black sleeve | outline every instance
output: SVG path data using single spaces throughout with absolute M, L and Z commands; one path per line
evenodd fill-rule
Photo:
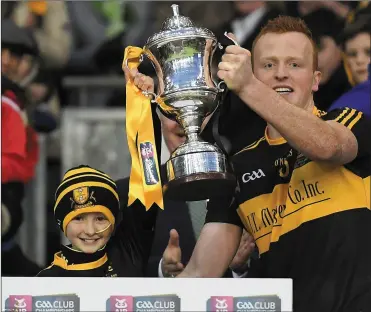
M 261 259 L 251 259 L 250 262 L 249 268 L 247 273 L 246 278 L 262 278 L 266 277 L 264 274 L 263 265 L 260 260 Z
M 210 199 L 207 204 L 207 212 L 205 220 L 205 224 L 213 222 L 226 223 L 233 224 L 238 226 L 244 228 L 241 220 L 237 212 L 238 205 L 235 199 L 230 196 L 225 196 L 227 197 L 222 197 Z
M 127 207 L 129 184 L 129 178 L 119 180 L 116 182 L 121 206 L 120 216 L 115 230 L 114 239 L 116 243 L 123 247 L 130 255 L 133 263 L 144 274 L 145 270 L 151 250 L 154 236 L 154 231 L 158 209 L 157 205 L 153 205 L 147 212 L 143 205 L 137 200 L 131 205 Z
M 331 111 L 322 117 L 325 120 L 333 120 L 345 126 L 352 131 L 356 138 L 358 143 L 358 153 L 357 157 L 363 157 L 371 154 L 370 142 L 369 135 L 371 129 L 370 124 L 370 119 L 361 112 L 351 108 L 345 107 L 343 108 L 335 109 Z
M 159 264 L 162 258 L 161 256 L 154 256 L 152 254 L 149 258 L 147 267 L 145 277 L 159 277 L 158 274 L 158 270 Z

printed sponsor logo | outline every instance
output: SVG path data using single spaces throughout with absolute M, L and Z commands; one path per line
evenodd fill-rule
M 131 296 L 111 296 L 109 299 L 109 308 L 107 305 L 107 311 L 122 312 L 134 311 L 133 310 L 133 297 Z
M 281 312 L 281 300 L 278 296 L 274 295 L 270 295 L 268 296 L 257 296 L 241 297 L 221 296 L 215 297 L 217 296 L 210 297 L 207 302 L 207 311 L 214 312 L 227 312 L 231 311 L 240 312 Z
M 134 312 L 173 312 L 180 311 L 180 298 L 176 295 L 156 295 L 152 296 L 112 296 L 107 300 L 106 307 L 106 311 L 125 312 L 133 311 Z
M 11 295 L 6 299 L 5 306 L 5 310 L 8 311 L 12 311 L 25 312 L 32 311 L 32 296 L 26 295 Z
M 5 303 L 5 311 L 9 311 L 26 312 L 30 311 L 35 312 L 74 312 L 80 311 L 80 300 L 78 296 L 74 294 L 70 294 L 66 295 L 60 294 L 62 295 L 54 295 L 36 296 L 24 295 L 20 296 L 14 295 L 10 295 L 7 299 Z
M 233 297 L 229 296 L 212 296 L 208 301 L 208 311 L 217 312 L 228 312 L 233 311 L 234 302 L 233 301 Z
M 159 176 L 155 160 L 155 156 L 153 147 L 151 143 L 150 142 L 146 142 L 144 143 L 140 143 L 140 151 L 142 162 L 145 180 L 146 184 L 149 185 L 154 185 L 158 183 L 159 181 Z

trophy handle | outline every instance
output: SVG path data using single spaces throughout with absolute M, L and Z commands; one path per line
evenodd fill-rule
M 217 86 L 218 92 L 224 92 L 225 90 L 225 88 L 221 88 L 221 84 L 222 85 L 224 84 L 226 87 L 226 84 L 224 80 L 221 80 L 218 84 Z M 228 38 L 229 40 L 233 42 L 234 45 L 240 46 L 237 41 L 230 37 L 229 37 L 227 32 L 224 32 L 224 36 Z M 222 50 L 225 48 L 220 44 L 222 43 L 218 42 L 218 46 L 220 50 Z
M 235 45 L 240 46 L 238 42 L 232 38 L 230 36 L 229 38 L 227 31 L 226 33 L 225 31 L 224 36 L 231 40 L 234 44 Z
M 226 85 L 224 80 L 222 80 L 218 83 L 217 88 L 218 92 L 224 92 L 225 90 L 225 88 L 221 88 L 221 84 L 222 86 L 223 84 Z
M 144 96 L 149 97 L 151 94 L 153 97 L 153 99 L 151 99 L 151 103 L 157 103 L 156 100 L 158 96 L 156 93 L 147 91 L 141 91 L 143 95 L 146 95 Z M 140 56 L 139 60 L 140 64 L 143 60 L 144 58 L 144 53 L 143 52 Z M 125 62 L 125 66 L 130 70 L 129 66 L 128 65 L 129 59 L 126 59 Z

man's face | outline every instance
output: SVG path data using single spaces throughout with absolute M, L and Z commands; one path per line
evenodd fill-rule
M 186 137 L 182 128 L 177 122 L 170 119 L 164 116 L 160 113 L 160 117 L 162 129 L 162 132 L 165 142 L 170 154 L 175 151 L 176 148 L 185 142 Z
M 94 253 L 101 248 L 106 245 L 112 233 L 112 226 L 109 227 L 110 223 L 105 216 L 101 213 L 86 213 L 79 215 L 69 222 L 66 228 L 66 235 L 69 240 L 74 248 L 81 251 L 85 253 Z M 96 233 L 105 229 L 107 230 L 97 234 Z
M 311 42 L 304 34 L 296 32 L 282 33 L 284 34 L 269 33 L 262 36 L 257 41 L 253 51 L 253 65 L 255 77 L 273 89 L 286 99 L 291 104 L 304 108 L 310 105 L 313 101 L 313 92 L 317 91 L 321 75 L 319 71 L 314 71 L 313 60 L 313 48 Z
M 354 37 L 350 39 L 346 42 L 345 47 L 346 60 L 348 64 L 353 78 L 355 83 L 358 84 L 367 80 L 368 78 L 368 64 L 370 64 L 370 33 L 360 33 Z

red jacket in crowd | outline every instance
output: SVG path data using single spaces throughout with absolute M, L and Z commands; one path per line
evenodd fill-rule
M 13 91 L 7 91 L 2 95 L 1 102 L 1 147 L 2 149 L 1 154 L 2 158 L 1 165 L 1 177 L 2 183 L 13 182 L 21 182 L 26 183 L 34 177 L 36 164 L 39 156 L 38 139 L 37 134 L 26 122 L 22 117 L 23 111 L 23 106 Z

